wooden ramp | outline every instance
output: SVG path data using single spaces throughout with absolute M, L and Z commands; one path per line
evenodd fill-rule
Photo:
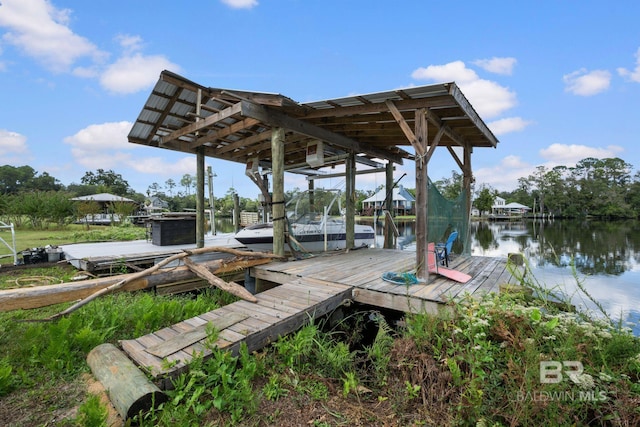
M 352 287 L 311 278 L 292 278 L 289 282 L 256 295 L 258 300 L 257 304 L 241 300 L 136 339 L 120 341 L 120 345 L 132 360 L 155 379 L 155 383 L 162 389 L 171 388 L 170 379 L 185 371 L 194 354 L 201 354 L 206 358 L 211 356 L 211 352 L 205 344 L 207 337 L 207 325 L 210 324 L 220 331 L 215 346 L 237 353 L 241 344 L 245 343 L 250 351 L 259 349 L 285 335 L 297 330 L 311 318 L 319 317 L 332 311 L 346 300 L 351 299 Z
M 208 324 L 220 331 L 215 347 L 237 352 L 241 344 L 245 343 L 250 351 L 257 350 L 285 335 L 295 331 L 311 318 L 317 318 L 332 311 L 346 300 L 399 311 L 436 313 L 448 309 L 446 303 L 469 294 L 478 296 L 488 292 L 498 292 L 500 284 L 517 283 L 507 267 L 507 258 L 471 257 L 459 257 L 450 263 L 450 268 L 469 274 L 473 278 L 465 283 L 456 282 L 438 274 L 430 274 L 429 282 L 406 286 L 382 281 L 382 274 L 389 271 L 404 272 L 415 269 L 415 253 L 397 250 L 364 249 L 353 251 L 332 253 L 297 261 L 275 262 L 251 268 L 251 275 L 256 278 L 258 291 L 256 304 L 241 300 L 136 339 L 121 341 L 121 347 L 135 363 L 152 376 L 160 389 L 171 387 L 170 379 L 186 370 L 195 352 L 209 358 L 212 353 L 206 344 Z

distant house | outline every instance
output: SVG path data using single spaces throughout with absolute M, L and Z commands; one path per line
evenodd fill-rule
M 126 203 L 138 206 L 138 202 L 124 197 L 106 193 L 99 193 L 97 194 L 89 195 L 72 198 L 71 201 L 82 202 L 96 202 L 100 207 L 100 212 L 86 215 L 87 216 L 80 221 L 84 223 L 99 224 L 110 224 L 114 222 L 119 222 L 123 219 L 111 209 L 114 203 Z
M 503 197 L 496 196 L 494 200 L 494 204 L 492 206 L 492 213 L 497 213 L 503 209 L 506 203 L 506 201 Z
M 522 216 L 532 209 L 531 208 L 522 204 L 516 202 L 512 202 L 507 204 L 503 198 L 497 196 L 492 207 L 492 216 L 501 216 L 505 217 L 514 216 Z
M 386 207 L 387 210 L 391 211 L 396 215 L 405 215 L 413 213 L 415 202 L 415 198 L 401 185 L 400 185 L 392 190 L 392 208 Z M 363 201 L 363 214 L 372 215 L 375 209 L 380 216 L 380 211 L 385 201 L 387 192 L 384 186 L 376 193 Z
M 150 214 L 154 212 L 159 211 L 167 210 L 169 207 L 169 203 L 165 201 L 154 195 L 149 198 L 145 203 L 144 209 Z

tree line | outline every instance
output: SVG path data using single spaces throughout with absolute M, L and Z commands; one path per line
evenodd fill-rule
M 578 162 L 575 166 L 537 167 L 532 174 L 518 179 L 516 190 L 500 192 L 488 185 L 482 184 L 474 189 L 473 206 L 482 211 L 490 211 L 498 195 L 508 202 L 517 202 L 535 209 L 535 213 L 567 218 L 595 217 L 600 218 L 637 218 L 640 214 L 640 171 L 632 175 L 633 166 L 619 158 L 598 159 L 590 157 Z M 87 171 L 79 182 L 65 186 L 57 179 L 45 172 L 39 173 L 29 166 L 16 167 L 5 165 L 0 167 L 0 218 L 18 220 L 26 216 L 34 227 L 40 227 L 47 223 L 63 224 L 84 213 L 77 203 L 72 202 L 70 198 L 99 193 L 109 193 L 129 198 L 142 205 L 154 195 L 167 202 L 169 211 L 181 211 L 195 209 L 195 177 L 185 173 L 178 183 L 169 178 L 163 185 L 154 182 L 148 188 L 145 195 L 134 191 L 123 177 L 112 170 Z M 452 200 L 462 192 L 462 174 L 452 170 L 452 176 L 433 182 L 443 196 Z M 218 215 L 231 215 L 234 205 L 235 189 L 231 188 L 222 197 L 215 198 L 215 210 Z M 240 210 L 258 211 L 260 206 L 259 200 L 240 197 Z M 357 211 L 361 208 L 362 201 L 376 192 L 356 190 Z M 287 195 L 291 197 L 301 190 L 295 189 Z M 407 189 L 410 193 L 415 194 L 415 190 Z M 84 211 L 91 210 L 84 206 Z
M 510 192 L 499 192 L 487 185 L 481 185 L 476 194 L 475 207 L 482 211 L 490 211 L 496 196 L 504 198 L 507 202 L 517 202 L 532 208 L 536 214 L 549 215 L 560 218 L 583 218 L 590 217 L 610 219 L 637 218 L 640 214 L 640 171 L 632 175 L 633 166 L 619 158 L 610 158 L 598 159 L 589 157 L 580 161 L 574 166 L 558 166 L 551 168 L 540 166 L 530 175 L 519 178 L 517 188 Z
M 72 183 L 65 187 L 59 180 L 45 172 L 40 174 L 30 166 L 15 166 L 5 165 L 0 167 L 0 220 L 13 223 L 18 226 L 27 224 L 40 229 L 52 224 L 62 226 L 90 215 L 100 213 L 100 206 L 94 202 L 74 202 L 72 198 L 101 193 L 107 193 L 128 198 L 137 202 L 140 209 L 155 196 L 166 202 L 168 211 L 182 211 L 195 209 L 196 205 L 195 186 L 196 178 L 186 173 L 180 181 L 182 191 L 176 191 L 176 182 L 170 178 L 163 186 L 157 183 L 151 184 L 146 191 L 146 195 L 133 190 L 127 180 L 112 170 L 99 169 L 95 171 L 87 171 L 78 183 Z M 234 189 L 230 188 L 224 196 L 214 199 L 216 214 L 222 216 L 231 215 L 234 205 Z M 125 216 L 135 214 L 138 209 L 128 204 L 113 203 L 108 207 L 109 213 Z M 240 197 L 240 210 L 258 211 L 259 202 L 256 200 Z

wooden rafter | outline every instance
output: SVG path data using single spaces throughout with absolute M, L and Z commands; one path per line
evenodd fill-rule
M 240 104 L 236 104 L 226 109 L 190 124 L 181 128 L 162 138 L 160 144 L 162 145 L 188 134 L 192 134 L 215 124 L 240 112 Z
M 365 146 L 359 142 L 348 138 L 342 135 L 331 132 L 325 129 L 294 118 L 276 110 L 246 101 L 242 101 L 242 115 L 248 117 L 252 117 L 257 119 L 272 126 L 279 126 L 304 135 L 322 140 L 345 149 L 360 153 L 366 153 L 378 158 L 390 160 L 396 163 L 402 164 L 403 160 L 401 156 L 391 153 L 387 151 Z

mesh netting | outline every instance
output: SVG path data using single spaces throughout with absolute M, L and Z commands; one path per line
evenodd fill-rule
M 428 211 L 427 215 L 428 227 L 428 242 L 445 242 L 452 231 L 458 231 L 458 238 L 454 243 L 452 250 L 453 253 L 463 254 L 470 254 L 470 249 L 468 243 L 468 209 L 464 192 L 461 192 L 459 196 L 453 200 L 444 198 L 429 178 L 428 199 Z

